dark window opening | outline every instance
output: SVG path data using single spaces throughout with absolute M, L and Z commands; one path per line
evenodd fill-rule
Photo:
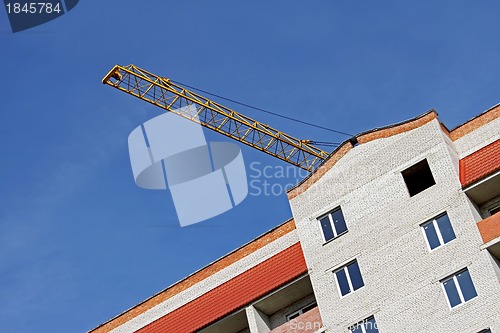
M 500 206 L 498 207 L 497 207 L 493 209 L 490 210 L 490 214 L 493 215 L 499 212 L 500 212 Z
M 413 196 L 436 184 L 434 179 L 428 163 L 426 159 L 423 160 L 401 172 L 409 192 L 410 196 Z
M 303 313 L 305 313 L 315 308 L 316 306 L 317 308 L 317 304 L 318 303 L 314 302 L 313 303 L 307 306 L 306 306 L 302 309 Z

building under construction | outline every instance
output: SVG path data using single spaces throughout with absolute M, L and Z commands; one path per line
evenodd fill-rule
M 114 332 L 167 333 L 201 332 L 206 333 L 253 333 L 372 332 L 473 333 L 500 332 L 500 104 L 451 130 L 439 121 L 436 112 L 432 111 L 405 122 L 361 133 L 343 143 L 321 161 L 309 176 L 287 192 L 294 217 L 273 229 L 94 329 L 92 333 Z M 116 72 L 109 72 L 107 79 L 123 80 Z

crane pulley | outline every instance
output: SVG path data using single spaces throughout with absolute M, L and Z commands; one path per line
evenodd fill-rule
M 183 87 L 167 78 L 158 76 L 131 64 L 127 66 L 115 65 L 103 79 L 103 83 L 111 86 L 175 114 L 196 122 L 205 127 L 301 168 L 312 172 L 330 154 L 314 146 L 310 140 L 300 140 L 293 137 L 235 111 Z M 195 111 L 187 113 L 182 111 L 191 105 L 196 107 Z

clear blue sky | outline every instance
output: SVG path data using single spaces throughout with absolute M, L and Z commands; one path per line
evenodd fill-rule
M 180 229 L 169 192 L 141 190 L 133 183 L 126 140 L 132 129 L 161 112 L 156 108 L 101 84 L 100 80 L 115 63 L 132 63 L 168 77 L 257 106 L 353 134 L 407 119 L 435 108 L 446 125 L 453 127 L 500 102 L 498 75 L 500 68 L 499 1 L 387 1 L 367 2 L 339 1 L 82 1 L 71 12 L 47 24 L 12 35 L 4 9 L 0 9 L 0 122 L 2 126 L 0 145 L 0 199 L 0 325 L 2 332 L 85 332 L 291 217 L 286 196 L 249 196 L 238 208 L 195 226 Z M 282 120 L 256 111 L 240 109 L 245 113 L 301 138 L 337 142 L 345 137 Z M 245 147 L 243 153 L 247 166 L 254 160 L 270 166 L 285 166 L 282 162 Z M 227 140 L 212 133 L 209 140 Z M 270 183 L 290 180 L 270 179 Z

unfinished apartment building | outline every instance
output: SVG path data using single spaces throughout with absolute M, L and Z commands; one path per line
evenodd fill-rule
M 293 218 L 94 329 L 92 333 L 112 332 L 167 333 L 199 332 L 204 333 L 310 333 L 314 332 L 391 333 L 401 332 L 444 333 L 500 333 L 500 106 L 495 106 L 452 130 L 440 122 L 436 113 L 432 111 L 405 122 L 361 133 L 339 146 L 314 173 L 288 191 Z

